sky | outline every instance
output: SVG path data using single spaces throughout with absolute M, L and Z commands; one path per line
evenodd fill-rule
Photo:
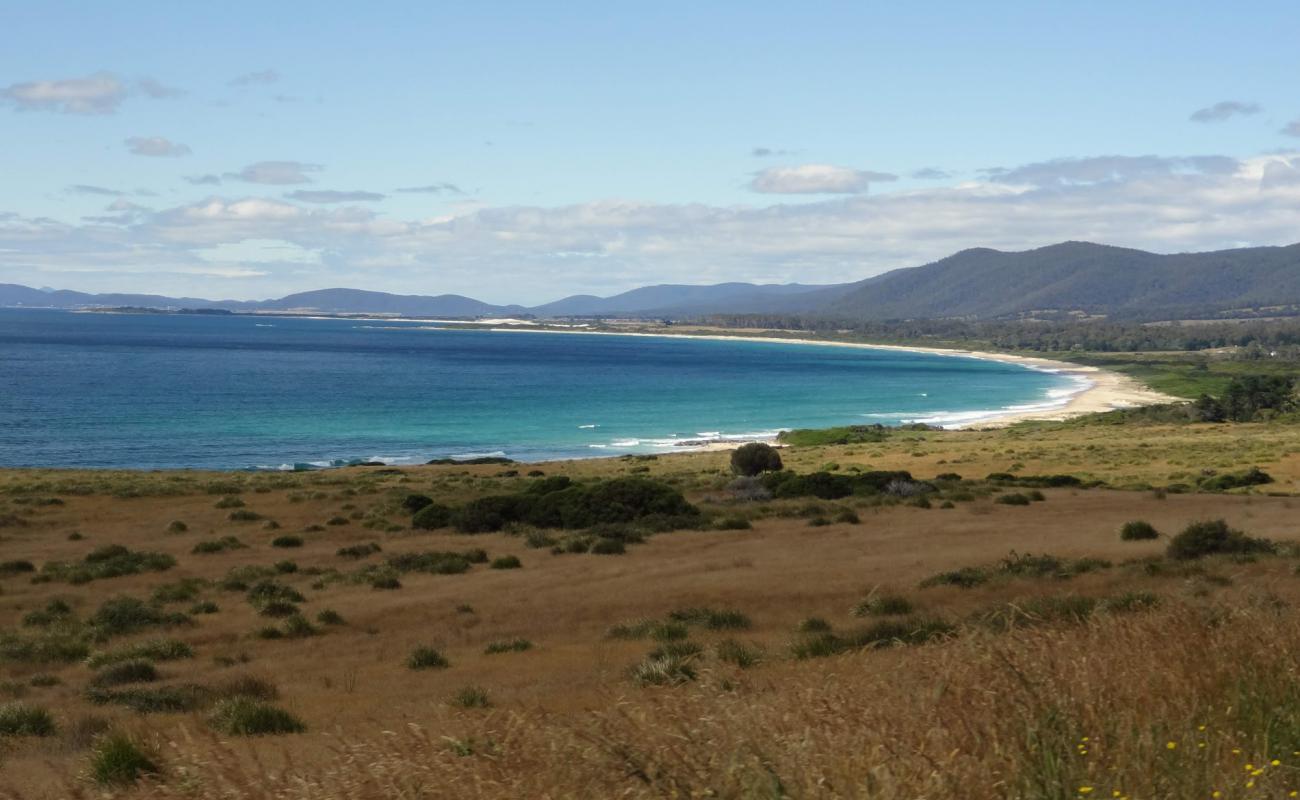
M 1019 251 L 1071 239 L 1167 252 L 1295 243 L 1300 232 L 1300 3 L 1286 2 L 757 2 L 329 2 L 118 3 L 0 0 L 0 284 L 254 300 L 336 285 L 411 294 L 458 293 L 491 302 L 540 303 L 575 293 L 608 294 L 657 283 L 839 283 L 928 262 L 972 246 Z

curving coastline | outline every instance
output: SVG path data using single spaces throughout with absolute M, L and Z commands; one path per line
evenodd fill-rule
M 1131 377 L 1101 368 L 1030 356 L 950 348 L 829 341 L 788 337 L 705 335 L 534 328 L 492 327 L 491 332 L 522 333 L 551 333 L 571 335 L 638 337 L 779 343 L 907 352 L 997 361 L 1061 375 L 1073 380 L 1077 388 L 1063 392 L 1049 402 L 1027 406 L 969 412 L 968 419 L 931 423 L 947 429 L 981 429 L 1005 427 L 1023 421 L 1061 421 L 1088 414 L 1180 401 L 1182 399 L 1150 389 Z M 717 442 L 706 446 L 729 450 L 741 442 Z

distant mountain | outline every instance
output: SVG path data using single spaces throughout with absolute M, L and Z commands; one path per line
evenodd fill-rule
M 458 295 L 420 296 L 337 288 L 305 292 L 263 301 L 222 301 L 129 294 L 95 294 L 37 289 L 0 283 L 0 306 L 72 308 L 119 306 L 163 308 L 217 308 L 235 311 L 317 311 L 327 313 L 381 313 L 420 317 L 468 318 L 518 316 L 555 317 L 612 316 L 686 318 L 719 315 L 757 314 L 871 320 L 959 317 L 978 318 L 1014 317 L 1041 311 L 1076 311 L 1133 319 L 1165 319 L 1271 307 L 1300 307 L 1300 244 L 1170 255 L 1082 242 L 1069 242 L 1021 252 L 1004 252 L 986 248 L 968 249 L 924 266 L 900 269 L 853 283 L 820 286 L 799 284 L 761 285 L 742 283 L 648 286 L 609 297 L 576 295 L 535 307 L 493 305 Z
M 822 315 L 861 319 L 931 318 L 964 316 L 984 318 L 1003 317 L 1038 310 L 1076 310 L 1115 316 L 1159 318 L 1183 313 L 1300 304 L 1300 245 L 1166 255 L 1082 242 L 1067 242 L 1023 252 L 1005 252 L 989 249 L 966 250 L 924 266 L 897 270 L 873 278 L 829 301 L 818 310 Z
M 824 290 L 840 290 L 844 286 L 821 286 L 797 284 L 761 285 L 746 283 L 726 283 L 714 285 L 658 285 L 640 288 L 605 298 L 588 295 L 577 295 L 529 309 L 534 315 L 555 317 L 628 314 L 633 315 L 699 313 L 722 313 L 722 309 L 735 309 L 751 312 L 763 311 L 770 307 L 787 308 L 798 304 L 794 298 Z
M 255 305 L 257 310 L 294 310 L 309 309 L 329 313 L 378 313 L 408 316 L 433 316 L 466 317 L 519 315 L 528 312 L 523 306 L 497 306 L 459 295 L 446 294 L 437 296 L 399 295 L 380 292 L 338 288 L 333 288 L 292 294 L 279 299 L 263 301 Z

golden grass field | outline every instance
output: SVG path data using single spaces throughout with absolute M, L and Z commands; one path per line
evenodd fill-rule
M 237 737 L 214 731 L 207 710 L 144 714 L 86 699 L 95 671 L 83 663 L 0 661 L 0 700 L 48 709 L 57 728 L 51 736 L 0 736 L 0 797 L 384 798 L 831 797 L 887 798 L 1287 797 L 1300 790 L 1300 582 L 1297 553 L 1178 562 L 1161 559 L 1167 540 L 1120 542 L 1120 525 L 1141 518 L 1168 536 L 1193 521 L 1220 518 L 1251 535 L 1300 544 L 1300 429 L 1281 425 L 1104 426 L 1036 424 L 995 431 L 899 433 L 883 443 L 785 449 L 788 470 L 909 469 L 915 476 L 1067 473 L 1124 488 L 1044 489 L 1045 501 L 1009 507 L 982 491 L 948 509 L 856 500 L 810 501 L 825 514 L 850 508 L 860 521 L 810 526 L 808 501 L 738 502 L 726 497 L 728 453 L 684 453 L 646 462 L 614 459 L 535 465 L 546 473 L 583 479 L 632 473 L 672 480 L 707 514 L 751 516 L 752 529 L 660 532 L 621 555 L 552 554 L 517 535 L 411 531 L 397 501 L 412 491 L 449 503 L 520 488 L 531 479 L 501 466 L 436 466 L 285 474 L 0 472 L 0 560 L 73 561 L 108 543 L 172 555 L 175 567 L 81 583 L 31 581 L 32 572 L 0 577 L 0 629 L 18 638 L 42 635 L 22 619 L 59 598 L 83 619 L 113 596 L 148 599 L 157 587 L 195 577 L 197 596 L 165 607 L 174 612 L 208 600 L 219 608 L 188 625 L 121 636 L 91 646 L 96 652 L 164 636 L 188 643 L 194 657 L 158 663 L 159 683 L 220 686 L 239 676 L 255 676 L 278 687 L 277 706 L 297 715 L 307 730 L 281 736 Z M 878 621 L 852 614 L 856 604 L 888 593 L 908 598 L 922 617 L 942 617 L 955 632 L 921 645 L 863 648 L 819 658 L 796 659 L 792 647 L 810 616 L 846 632 Z M 751 625 L 735 630 L 689 629 L 695 678 L 678 686 L 640 686 L 629 672 L 658 642 L 609 637 L 610 627 L 693 607 L 741 612 Z M 259 615 L 243 594 L 215 585 L 234 568 L 284 561 L 298 568 L 274 579 L 306 596 L 300 607 L 309 620 L 328 607 L 345 620 L 302 638 L 265 640 L 254 633 L 280 621 Z M 396 553 L 473 548 L 521 559 L 521 570 L 477 564 L 465 574 L 403 574 L 396 590 L 338 578 Z M 934 573 L 995 563 L 1013 553 L 1107 560 L 1114 565 L 1067 578 L 1001 576 L 973 588 L 917 585 Z M 95 785 L 88 766 L 98 731 L 125 732 L 154 758 L 160 773 L 135 785 Z M 1149 488 L 1253 466 L 1264 468 L 1276 482 L 1230 493 L 1160 493 Z M 1085 619 L 1051 613 L 1043 598 L 1109 598 Z M 419 645 L 438 648 L 450 666 L 412 671 L 406 659 Z M 736 641 L 757 663 L 743 667 L 715 655 L 724 640 Z M 194 554 L 197 542 L 235 535 L 247 548 Z M 383 552 L 358 561 L 337 556 L 339 548 L 373 540 Z M 461 707 L 453 699 L 469 686 L 483 690 L 487 707 Z M 486 654 L 490 642 L 528 639 L 528 650 Z M 232 522 L 229 496 L 261 519 Z M 272 547 L 273 538 L 301 535 L 302 547 Z

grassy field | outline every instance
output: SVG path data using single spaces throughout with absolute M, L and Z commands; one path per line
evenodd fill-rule
M 1300 576 L 1300 429 L 1286 425 L 1110 425 L 1037 423 L 997 431 L 894 431 L 839 445 L 818 434 L 782 451 L 787 471 L 858 479 L 874 470 L 905 470 L 919 480 L 831 499 L 779 496 L 731 477 L 727 452 L 523 465 L 362 468 L 295 474 L 0 471 L 0 797 L 376 798 L 515 797 L 1211 798 L 1287 797 L 1300 789 Z M 585 483 L 643 477 L 678 490 L 701 512 L 687 527 L 639 536 L 603 531 L 552 530 L 519 523 L 478 535 L 412 528 L 411 493 L 456 509 L 477 498 L 516 494 L 557 475 Z M 1171 537 L 1195 521 L 1214 520 L 1276 544 L 1272 551 L 1169 558 Z M 1258 466 L 1274 482 L 1224 490 L 1215 480 L 1244 474 Z M 1120 528 L 1137 519 L 1152 524 L 1160 538 L 1122 541 Z

